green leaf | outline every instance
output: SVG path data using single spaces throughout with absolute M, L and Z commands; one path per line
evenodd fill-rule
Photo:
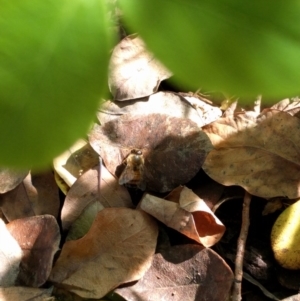
M 132 28 L 140 33 L 149 47 L 181 81 L 195 88 L 211 89 L 241 96 L 255 96 L 259 94 L 270 97 L 285 97 L 299 94 L 300 62 L 300 28 L 297 20 L 300 13 L 300 2 L 295 0 L 282 1 L 260 0 L 245 1 L 235 0 L 163 0 L 120 0 L 125 19 Z
M 104 1 L 94 0 L 0 0 L 1 11 L 0 16 L 0 136 L 1 140 L 0 157 L 0 165 L 6 165 L 22 167 L 27 166 L 41 167 L 51 162 L 51 159 L 69 146 L 79 137 L 86 133 L 107 84 L 107 69 L 111 39 L 110 28 Z

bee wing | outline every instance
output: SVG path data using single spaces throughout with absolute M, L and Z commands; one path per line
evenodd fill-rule
M 129 182 L 134 179 L 134 174 L 132 170 L 127 166 L 126 166 L 119 178 L 119 184 L 122 185 L 123 185 Z

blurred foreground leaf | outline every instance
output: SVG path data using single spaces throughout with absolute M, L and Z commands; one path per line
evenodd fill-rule
M 300 44 L 300 29 L 296 21 L 300 11 L 300 2 L 295 0 L 283 1 L 262 1 L 256 0 L 247 2 L 236 0 L 208 0 L 200 1 L 196 0 L 184 1 L 134 0 L 130 1 L 120 0 L 125 20 L 133 29 L 137 30 L 151 50 L 178 78 L 181 84 L 184 83 L 196 88 L 214 89 L 214 91 L 222 91 L 241 96 L 255 96 L 259 94 L 278 97 L 296 95 L 299 91 L 300 62 L 299 58 Z
M 100 1 L 67 0 L 63 1 L 53 0 L 39 1 L 19 0 L 12 2 L 4 0 L 0 0 L 1 9 L 0 24 L 0 135 L 1 139 L 0 160 L 0 165 L 23 166 L 43 166 L 50 162 L 53 157 L 63 151 L 77 138 L 85 134 L 106 85 L 107 66 L 111 36 L 104 3 Z

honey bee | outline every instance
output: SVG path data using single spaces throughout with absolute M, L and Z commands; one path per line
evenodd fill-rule
M 140 189 L 140 190 L 144 190 L 146 189 L 146 185 L 144 181 L 144 159 L 142 153 L 142 151 L 137 149 L 133 149 L 128 156 L 124 159 L 123 163 L 125 167 L 119 178 L 119 183 L 120 185 L 124 185 L 130 187 L 136 187 Z

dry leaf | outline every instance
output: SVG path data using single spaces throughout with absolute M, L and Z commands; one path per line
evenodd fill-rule
M 1 261 L 0 268 L 0 287 L 6 287 L 13 286 L 17 277 L 19 273 L 19 266 L 21 261 L 22 255 L 22 251 L 18 243 L 15 239 L 10 233 L 7 229 L 3 221 L 0 218 L 0 263 Z
M 71 225 L 80 215 L 86 206 L 93 201 L 98 201 L 105 207 L 132 207 L 131 197 L 128 192 L 124 187 L 120 186 L 116 178 L 111 175 L 103 165 L 101 167 L 101 182 L 99 188 L 99 164 L 85 173 L 76 181 L 68 192 L 63 206 L 61 214 L 62 226 L 64 230 L 68 230 Z
M 184 99 L 196 110 L 202 122 L 198 125 L 201 126 L 201 127 L 212 122 L 216 120 L 222 116 L 222 112 L 220 108 L 213 106 L 202 100 L 200 96 L 196 94 L 195 96 L 183 95 Z
M 80 139 L 66 151 L 62 154 L 54 159 L 53 162 L 54 168 L 58 175 L 65 181 L 70 188 L 78 177 L 82 175 L 85 172 L 99 163 L 99 156 L 84 139 Z
M 287 112 L 288 113 L 293 116 L 297 115 L 296 116 L 298 117 L 300 109 L 300 102 L 298 97 L 296 98 L 291 100 L 287 98 L 288 99 L 284 99 L 271 107 L 270 109 L 278 110 Z
M 0 196 L 0 206 L 4 215 L 8 221 L 25 217 L 48 214 L 58 217 L 60 205 L 59 192 L 55 182 L 54 177 L 52 172 L 46 172 L 42 173 L 29 173 L 22 183 L 12 190 Z
M 298 295 L 294 295 L 283 299 L 280 301 L 300 301 L 300 294 L 296 294 Z
M 193 122 L 188 119 L 177 118 L 162 114 L 155 114 L 132 116 L 128 114 L 101 125 L 103 126 L 95 125 L 89 137 L 91 145 L 95 150 L 103 159 L 108 170 L 112 173 L 120 177 L 123 160 L 130 154 L 131 150 L 136 149 L 141 150 L 144 158 L 144 173 L 141 175 L 146 185 L 147 190 L 162 192 L 170 191 L 179 185 L 184 184 L 190 180 L 200 169 L 207 154 L 212 148 L 211 143 L 205 133 Z
M 20 171 L 12 169 L 5 168 L 1 168 L 0 171 L 0 193 L 5 193 L 13 189 L 19 185 L 23 180 L 25 178 L 29 171 Z
M 147 50 L 143 41 L 135 35 L 131 35 L 124 38 L 115 48 L 112 54 L 109 66 L 109 88 L 115 100 L 124 100 L 143 97 L 150 95 L 156 92 L 161 81 L 173 75 Z
M 52 288 L 42 289 L 33 288 L 25 287 L 10 287 L 6 288 L 0 288 L 0 300 L 3 301 L 44 301 L 51 300 L 50 297 L 52 292 Z
M 262 212 L 262 215 L 268 215 L 273 213 L 277 211 L 282 209 L 284 206 L 284 199 L 280 198 L 276 198 L 269 200 L 266 204 Z
M 134 281 L 141 278 L 151 265 L 153 255 L 155 251 L 158 229 L 156 222 L 148 215 L 142 211 L 125 208 L 106 208 L 99 212 L 89 232 L 82 238 L 78 240 L 66 242 L 50 276 L 50 280 L 60 287 L 64 287 L 82 297 L 87 298 L 100 298 L 116 287 L 123 283 Z
M 23 252 L 20 268 L 20 272 L 17 280 L 20 284 L 34 287 L 38 287 L 45 283 L 49 276 L 52 268 L 54 254 L 58 251 L 60 239 L 60 230 L 55 218 L 50 215 L 42 215 L 15 220 L 7 224 L 7 228 L 10 233 L 19 244 Z
M 99 211 L 103 210 L 105 207 L 98 201 L 93 201 L 86 206 L 80 215 L 72 224 L 68 232 L 66 239 L 66 241 L 72 240 L 76 240 L 84 236 L 89 230 L 97 215 Z
M 201 199 L 189 189 L 185 187 L 179 187 L 173 191 L 167 198 L 169 201 L 147 194 L 144 195 L 139 205 L 139 208 L 150 214 L 168 226 L 180 232 L 190 238 L 200 243 L 205 247 L 209 247 L 217 243 L 221 238 L 225 231 L 225 227 L 209 208 L 202 199 Z
M 204 131 L 208 134 L 213 144 L 215 149 L 209 153 L 203 166 L 204 171 L 212 178 L 223 185 L 237 185 L 241 186 L 251 194 L 265 198 L 280 196 L 291 198 L 296 198 L 300 196 L 300 159 L 299 155 L 300 149 L 300 120 L 284 112 L 269 110 L 263 113 L 256 118 L 251 117 L 241 114 L 231 117 L 221 118 L 217 121 L 204 127 Z
M 167 301 L 201 301 L 205 300 L 214 301 L 224 301 L 228 300 L 233 279 L 233 274 L 229 267 L 222 258 L 213 251 L 197 245 L 181 245 L 172 247 L 161 253 L 155 254 L 152 265 L 142 279 L 132 286 L 117 289 L 114 291 L 128 301 L 143 301 L 145 300 L 152 301 L 162 300 Z
M 200 127 L 214 121 L 222 115 L 222 111 L 218 108 L 210 105 L 202 101 L 197 98 L 192 100 L 191 103 L 184 97 L 178 94 L 171 92 L 165 92 L 161 91 L 147 97 L 136 100 L 129 100 L 125 102 L 119 101 L 107 101 L 102 104 L 97 115 L 98 118 L 101 124 L 110 121 L 123 115 L 129 113 L 132 115 L 143 115 L 155 113 L 166 114 L 174 117 L 183 118 L 187 118 L 193 121 Z

